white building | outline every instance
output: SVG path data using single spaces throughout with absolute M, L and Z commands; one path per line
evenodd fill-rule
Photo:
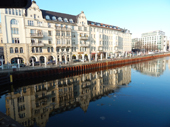
M 157 31 L 146 32 L 148 33 L 143 33 L 141 36 L 141 38 L 138 38 L 137 41 L 141 41 L 143 44 L 144 48 L 146 48 L 146 47 L 150 50 L 157 50 L 166 51 L 167 49 L 167 37 L 165 36 L 165 32 L 164 32 L 160 30 L 155 30 Z M 132 39 L 135 40 L 137 39 Z
M 4 52 L 5 62 L 15 63 L 18 58 L 20 59 L 20 62 L 29 64 L 31 61 L 33 59 L 40 62 L 45 64 L 49 61 L 53 60 L 57 61 L 56 63 L 60 61 L 70 61 L 73 59 L 82 59 L 91 60 L 91 58 L 95 58 L 95 60 L 114 56 L 118 51 L 123 53 L 127 51 L 131 51 L 131 35 L 130 31 L 126 29 L 122 29 L 116 26 L 109 25 L 96 22 L 88 21 L 83 11 L 77 15 L 71 15 L 67 14 L 48 11 L 39 9 L 39 8 L 35 1 L 33 1 L 31 7 L 26 11 L 23 9 L 1 9 L 1 15 L 3 43 L 0 44 L 0 46 L 4 48 Z

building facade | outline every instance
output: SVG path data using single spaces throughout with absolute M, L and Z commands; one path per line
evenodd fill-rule
M 137 42 L 141 42 L 141 47 L 146 50 L 152 51 L 157 50 L 162 51 L 166 51 L 167 49 L 167 36 L 165 36 L 165 32 L 164 32 L 160 30 L 156 30 L 158 31 L 153 31 L 145 33 L 144 32 L 141 36 L 141 38 L 136 38 L 132 39 L 132 47 L 134 47 Z
M 48 11 L 39 9 L 39 8 L 35 1 L 33 1 L 31 7 L 26 10 L 24 9 L 1 9 L 1 15 L 3 42 L 0 46 L 4 47 L 5 62 L 15 63 L 17 59 L 20 59 L 20 62 L 24 63 L 29 64 L 32 59 L 35 61 L 39 61 L 42 63 L 46 64 L 46 62 L 53 60 L 57 61 L 56 63 L 60 61 L 70 61 L 73 59 L 82 59 L 91 60 L 92 58 L 96 60 L 99 59 L 115 56 L 117 55 L 117 51 L 123 53 L 131 50 L 131 34 L 129 30 L 119 28 L 119 27 L 96 22 L 88 21 L 83 11 L 77 15 L 72 15 L 55 12 Z

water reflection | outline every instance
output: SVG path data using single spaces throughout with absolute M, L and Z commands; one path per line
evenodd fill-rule
M 139 71 L 139 72 L 144 74 L 147 75 L 151 76 L 158 77 L 163 74 L 163 73 L 166 69 L 166 58 L 162 58 L 158 59 L 150 61 L 145 62 L 132 65 L 132 68 Z
M 108 70 L 76 76 L 69 78 L 65 78 L 63 79 L 50 81 L 37 84 L 31 85 L 14 90 L 14 92 L 8 93 L 6 96 L 6 114 L 23 125 L 26 126 L 31 126 L 35 124 L 41 127 L 45 127 L 50 115 L 53 115 L 73 109 L 77 107 L 81 107 L 84 112 L 87 112 L 90 101 L 94 101 L 102 97 L 114 92 L 114 90 L 118 89 L 120 85 L 128 85 L 131 81 L 131 66 L 127 66 L 121 68 Z

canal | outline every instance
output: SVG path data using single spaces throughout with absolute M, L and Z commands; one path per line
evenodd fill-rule
M 85 74 L 75 76 L 61 79 L 54 79 L 54 80 L 41 82 L 29 85 L 22 84 L 22 87 L 14 84 L 0 91 L 0 112 L 4 113 L 21 124 L 27 127 L 33 126 L 36 127 L 57 127 L 55 126 L 64 127 L 114 127 L 133 127 L 169 127 L 170 125 L 170 57 L 165 57 L 159 59 L 121 67 L 122 68 L 116 68 Z

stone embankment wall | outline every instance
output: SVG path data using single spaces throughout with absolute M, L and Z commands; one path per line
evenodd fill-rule
M 110 60 L 103 62 L 86 63 L 79 65 L 75 65 L 63 67 L 52 68 L 44 69 L 40 69 L 28 71 L 18 71 L 11 73 L 12 77 L 12 82 L 24 81 L 25 80 L 42 78 L 43 77 L 55 76 L 56 79 L 63 78 L 64 78 L 81 74 L 93 72 L 103 70 L 120 67 L 126 65 L 134 64 L 140 62 L 154 59 L 167 56 L 170 56 L 170 53 L 165 53 L 163 54 L 158 54 L 146 56 L 141 56 L 137 57 L 120 59 L 111 61 L 112 60 Z

